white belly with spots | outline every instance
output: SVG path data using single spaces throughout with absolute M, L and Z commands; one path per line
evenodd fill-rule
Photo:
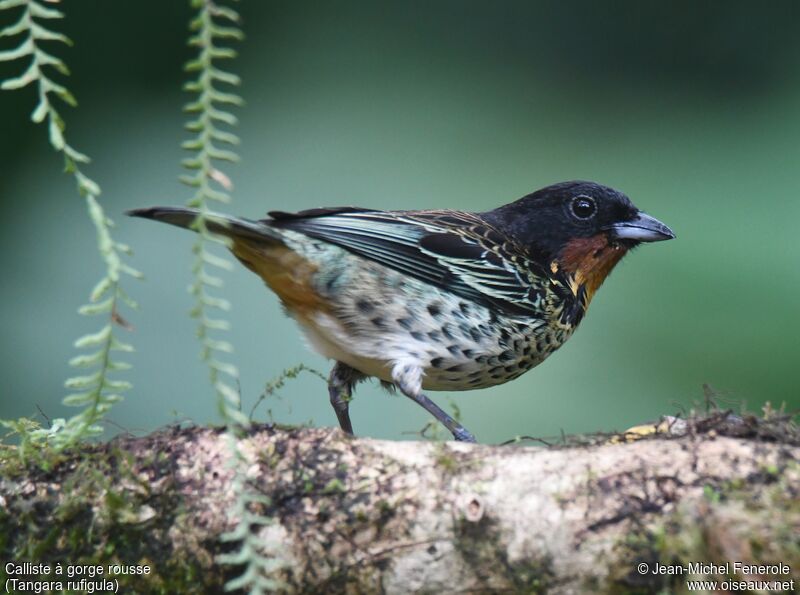
M 542 361 L 565 340 L 544 321 L 535 319 L 517 320 L 495 315 L 486 307 L 357 257 L 341 249 L 327 245 L 306 243 L 296 246 L 320 271 L 314 278 L 314 289 L 328 306 L 325 310 L 297 316 L 311 347 L 324 356 L 348 365 L 366 375 L 403 386 L 413 392 L 421 390 L 468 390 L 501 384 L 520 375 Z
M 345 332 L 340 323 L 328 315 L 318 314 L 314 320 L 306 320 L 300 321 L 301 328 L 312 350 L 327 358 L 344 363 L 368 376 L 391 382 L 392 380 L 391 373 L 392 365 L 389 360 L 374 357 L 370 357 L 351 348 L 353 341 L 343 340 Z

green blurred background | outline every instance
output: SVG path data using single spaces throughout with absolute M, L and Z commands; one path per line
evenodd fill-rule
M 518 435 L 621 429 L 701 400 L 703 382 L 757 410 L 765 401 L 800 407 L 797 373 L 800 351 L 800 261 L 798 179 L 800 160 L 800 41 L 796 3 L 644 2 L 317 2 L 252 0 L 240 3 L 246 39 L 232 68 L 243 76 L 240 164 L 227 170 L 236 185 L 231 212 L 257 217 L 269 210 L 352 204 L 384 209 L 443 208 L 486 210 L 551 183 L 571 179 L 592 179 L 622 189 L 641 208 L 671 225 L 678 240 L 644 247 L 624 261 L 596 297 L 579 333 L 545 364 L 508 385 L 475 392 L 431 395 L 445 408 L 452 396 L 466 424 L 482 441 L 498 441 Z M 173 228 L 122 216 L 125 209 L 156 204 L 182 204 L 191 193 L 179 184 L 183 114 L 182 65 L 192 54 L 185 46 L 189 2 L 153 0 L 132 3 L 84 0 L 65 4 L 64 30 L 77 42 L 73 48 L 54 47 L 74 71 L 67 84 L 80 100 L 79 110 L 64 109 L 72 144 L 95 159 L 87 172 L 103 186 L 103 203 L 117 223 L 116 238 L 135 247 L 132 264 L 147 274 L 145 282 L 126 281 L 142 308 L 131 314 L 135 387 L 109 418 L 127 431 L 147 431 L 176 419 L 219 420 L 188 312 L 192 235 Z M 46 141 L 46 130 L 27 121 L 36 99 L 29 90 L 0 93 L 0 255 L 2 270 L 0 417 L 71 414 L 60 403 L 74 339 L 99 324 L 75 313 L 102 271 L 85 207 Z M 300 361 L 327 372 L 328 362 L 307 350 L 296 329 L 258 278 L 239 266 L 225 277 L 244 406 L 248 412 L 269 380 Z M 351 412 L 358 435 L 406 439 L 429 419 L 421 408 L 368 384 L 359 390 Z M 291 382 L 268 405 L 277 421 L 336 425 L 322 380 L 309 375 Z M 0 64 L 0 78 L 18 73 L 22 64 Z

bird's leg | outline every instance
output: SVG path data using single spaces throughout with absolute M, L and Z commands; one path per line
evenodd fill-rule
M 341 362 L 337 362 L 334 366 L 329 376 L 328 385 L 330 400 L 336 414 L 341 429 L 346 433 L 352 435 L 353 431 L 349 413 L 349 403 L 352 398 L 353 389 L 357 382 L 365 378 L 363 374 Z
M 439 407 L 425 395 L 421 393 L 414 395 L 406 392 L 400 387 L 401 392 L 419 404 L 429 412 L 452 433 L 455 440 L 474 443 L 477 442 L 474 436 L 465 428 Z
M 423 407 L 450 431 L 456 441 L 471 442 L 477 442 L 474 436 L 466 429 L 421 392 L 421 382 L 422 370 L 417 366 L 407 364 L 396 366 L 393 371 L 393 378 L 398 389 L 405 395 Z

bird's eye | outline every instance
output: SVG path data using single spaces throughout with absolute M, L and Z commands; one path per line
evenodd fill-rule
M 590 219 L 596 212 L 597 208 L 594 200 L 587 196 L 578 196 L 572 200 L 571 207 L 572 212 L 578 219 Z

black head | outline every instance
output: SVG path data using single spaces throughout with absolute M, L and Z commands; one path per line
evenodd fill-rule
M 596 183 L 583 181 L 570 181 L 549 186 L 532 193 L 514 202 L 483 214 L 486 219 L 527 248 L 533 258 L 545 265 L 558 258 L 571 243 L 577 240 L 604 239 L 609 246 L 628 249 L 641 243 L 672 239 L 675 235 L 667 226 L 637 209 L 626 195 L 613 189 Z

